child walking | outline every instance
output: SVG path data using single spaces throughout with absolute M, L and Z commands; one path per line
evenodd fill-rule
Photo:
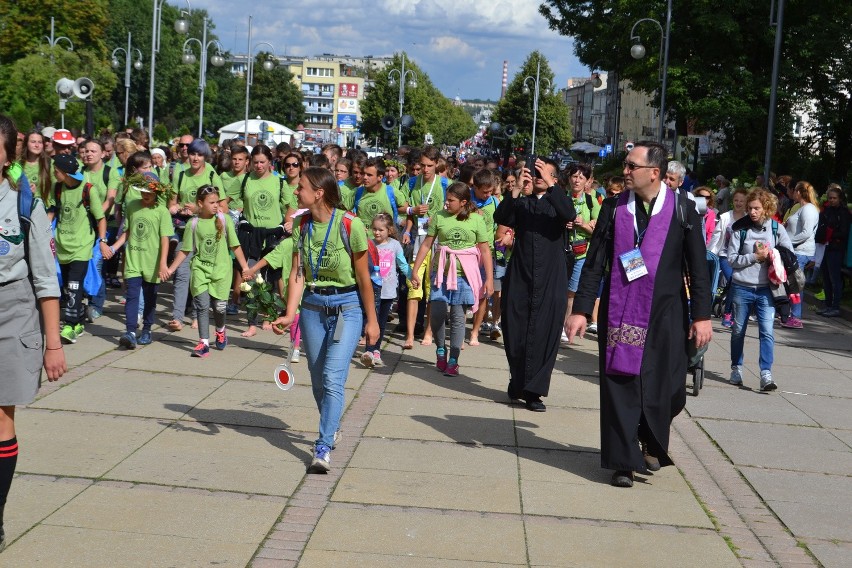
M 373 344 L 367 344 L 364 352 L 361 357 L 361 362 L 368 367 L 382 364 L 380 348 L 383 338 L 388 318 L 393 304 L 397 297 L 398 279 L 397 268 L 407 277 L 411 277 L 411 269 L 406 259 L 401 245 L 396 239 L 396 228 L 392 216 L 386 213 L 379 213 L 374 218 L 372 224 L 373 241 L 376 246 L 378 254 L 378 274 L 374 273 L 371 277 L 373 284 L 376 310 L 379 328 L 378 340 Z
M 487 298 L 493 291 L 493 273 L 489 243 L 492 237 L 488 233 L 482 216 L 473 214 L 476 210 L 469 187 L 460 181 L 448 186 L 444 210 L 439 212 L 430 219 L 428 233 L 417 254 L 411 280 L 415 289 L 420 287 L 419 269 L 437 237 L 439 245 L 436 253 L 437 267 L 431 274 L 434 279 L 431 298 L 432 312 L 431 325 L 436 346 L 436 367 L 447 376 L 456 376 L 460 373 L 458 361 L 465 333 L 465 312 L 477 302 L 483 289 Z M 451 343 L 448 358 L 445 346 L 446 316 L 448 305 L 450 310 Z M 480 264 L 484 268 L 485 282 L 481 280 Z
M 169 190 L 153 173 L 137 173 L 128 177 L 125 183 L 125 195 L 129 189 L 137 190 L 142 199 L 130 201 L 125 211 L 124 229 L 112 247 L 117 250 L 126 243 L 124 276 L 127 287 L 125 309 L 126 331 L 119 340 L 120 345 L 128 349 L 135 349 L 137 345 L 149 345 L 152 341 L 151 328 L 154 322 L 158 283 L 169 278 L 167 259 L 170 239 L 174 232 L 171 217 L 160 196 Z M 140 294 L 144 300 L 142 331 L 137 340 L 136 333 L 139 315 Z
M 181 248 L 169 269 L 170 277 L 189 254 L 193 256 L 190 267 L 190 290 L 198 319 L 199 342 L 191 353 L 192 357 L 205 357 L 209 355 L 209 307 L 213 306 L 215 325 L 215 346 L 222 351 L 227 345 L 225 322 L 227 305 L 233 273 L 233 265 L 229 251 L 233 252 L 243 272 L 249 271 L 246 260 L 241 250 L 231 217 L 219 211 L 219 191 L 214 185 L 204 185 L 197 190 L 196 197 L 197 215 L 188 222 L 184 234 Z

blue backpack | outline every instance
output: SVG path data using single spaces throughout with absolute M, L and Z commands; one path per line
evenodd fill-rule
M 398 225 L 398 207 L 394 192 L 393 187 L 387 184 L 383 184 L 386 190 L 387 195 L 393 214 L 394 223 Z M 354 197 L 354 204 L 352 210 L 353 212 L 357 213 L 358 203 L 363 196 L 366 188 L 362 185 L 356 189 Z
M 18 180 L 17 210 L 24 239 L 25 258 L 29 266 L 29 245 L 28 238 L 32 223 L 32 213 L 36 205 L 36 200 L 28 180 L 24 174 Z

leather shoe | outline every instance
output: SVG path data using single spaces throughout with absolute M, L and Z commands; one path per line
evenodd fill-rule
M 507 393 L 509 400 L 510 398 L 510 403 L 513 403 L 518 402 L 522 400 L 521 395 L 516 392 L 512 390 L 511 385 L 507 388 Z
M 613 473 L 611 480 L 611 485 L 616 487 L 629 488 L 633 486 L 633 472 L 631 471 L 618 470 Z
M 655 472 L 661 470 L 661 465 L 657 457 L 653 456 L 649 452 L 647 443 L 639 442 L 642 450 L 643 456 L 646 466 L 650 471 Z
M 546 407 L 539 396 L 534 397 L 530 397 L 526 399 L 525 406 L 528 410 L 536 412 L 546 412 Z

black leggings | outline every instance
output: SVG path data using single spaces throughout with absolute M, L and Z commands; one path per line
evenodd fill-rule
M 75 325 L 83 321 L 85 313 L 85 307 L 83 303 L 84 292 L 83 285 L 89 266 L 89 260 L 84 261 L 75 261 L 65 264 L 60 264 L 60 271 L 62 276 L 63 286 L 61 304 L 63 318 L 66 325 Z

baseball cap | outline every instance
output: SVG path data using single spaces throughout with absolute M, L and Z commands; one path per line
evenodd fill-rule
M 83 174 L 79 170 L 79 165 L 75 157 L 67 154 L 61 154 L 53 156 L 54 167 L 63 172 L 70 177 L 78 181 L 83 181 Z
M 73 145 L 75 141 L 74 137 L 71 132 L 66 129 L 57 129 L 53 134 L 53 142 L 64 145 Z
M 57 129 L 49 126 L 42 129 L 41 134 L 44 137 L 52 139 L 54 134 L 55 133 Z

